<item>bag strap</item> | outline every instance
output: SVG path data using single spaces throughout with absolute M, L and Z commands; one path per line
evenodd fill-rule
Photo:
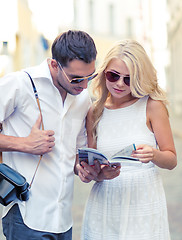
M 32 78 L 29 73 L 25 71 L 29 77 L 31 81 L 33 89 L 37 103 L 40 113 L 42 121 L 41 122 L 42 130 L 44 130 L 44 126 L 43 122 L 42 113 L 40 105 L 40 103 L 37 91 L 34 83 Z M 44 155 L 40 155 L 40 158 L 36 168 L 33 176 L 31 181 L 29 185 L 29 189 L 30 189 L 32 185 L 36 174 L 42 158 L 43 156 Z
M 0 163 L 2 163 L 2 152 L 0 152 Z M 0 123 L 0 135 L 2 131 L 2 123 Z
M 24 72 L 27 73 L 31 81 L 33 89 L 37 103 L 41 116 L 42 120 L 43 119 L 42 116 L 42 112 L 41 110 L 40 103 L 37 91 L 34 83 L 33 80 L 28 72 Z M 32 185 L 36 174 L 41 161 L 43 155 L 40 155 L 40 157 L 39 161 L 37 165 L 31 181 L 29 185 L 29 189 L 30 189 Z M 0 152 L 0 163 L 2 163 L 2 152 Z M 44 130 L 43 120 L 41 121 L 42 130 Z M 2 130 L 0 127 L 0 135 Z

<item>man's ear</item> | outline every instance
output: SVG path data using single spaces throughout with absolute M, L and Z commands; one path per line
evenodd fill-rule
M 51 63 L 51 67 L 54 71 L 58 71 L 59 66 L 58 65 L 57 61 L 55 59 L 51 59 L 51 62 L 50 65 Z

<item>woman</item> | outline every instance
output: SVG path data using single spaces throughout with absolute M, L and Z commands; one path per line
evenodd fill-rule
M 97 149 L 109 157 L 123 148 L 134 143 L 137 149 L 131 155 L 139 159 L 139 163 L 133 163 L 129 161 L 119 167 L 101 166 L 101 171 L 91 191 L 86 208 L 83 222 L 82 235 L 83 240 L 170 240 L 165 195 L 162 182 L 156 166 L 167 169 L 172 169 L 177 165 L 176 153 L 174 144 L 166 106 L 167 102 L 165 92 L 158 86 L 156 71 L 152 64 L 143 47 L 137 42 L 133 40 L 123 40 L 116 44 L 108 53 L 100 70 L 97 78 L 92 84 L 95 101 L 88 114 L 87 120 L 88 142 L 88 146 Z

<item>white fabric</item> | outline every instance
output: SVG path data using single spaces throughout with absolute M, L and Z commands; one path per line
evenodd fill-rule
M 106 180 L 101 182 L 95 183 L 91 191 L 85 211 L 82 232 L 82 240 L 166 240 L 170 239 L 168 224 L 166 204 L 165 196 L 161 179 L 157 170 L 153 163 L 144 164 L 135 162 L 134 164 L 128 163 L 122 165 L 120 176 L 112 180 Z M 128 107 L 114 110 L 105 109 L 101 120 L 98 127 L 98 150 L 99 150 L 110 157 L 121 149 L 133 143 L 137 145 L 146 143 L 156 148 L 156 141 L 153 133 L 146 127 L 146 105 L 148 97 L 144 97 Z
M 85 118 L 90 105 L 90 98 L 86 89 L 80 95 L 74 96 L 68 94 L 63 106 L 62 98 L 58 90 L 53 84 L 46 59 L 41 65 L 27 69 L 34 81 L 38 92 L 43 118 L 44 126 L 45 130 L 53 130 L 55 133 L 55 146 L 52 152 L 44 155 L 41 162 L 30 192 L 30 199 L 26 202 L 18 202 L 23 219 L 25 224 L 29 227 L 36 230 L 52 232 L 58 233 L 67 231 L 72 225 L 72 216 L 71 212 L 74 178 L 73 170 L 75 159 L 75 155 L 78 147 L 85 146 L 86 142 L 85 125 Z M 39 111 L 30 80 L 28 76 L 25 72 L 22 71 L 10 74 L 0 80 L 0 122 L 3 122 L 3 130 L 5 135 L 22 136 L 28 136 L 32 127 L 36 121 L 39 115 Z M 31 180 L 39 159 L 39 155 L 34 155 L 15 152 L 3 152 L 3 161 L 24 175 L 29 183 Z M 4 215 L 5 215 L 11 206 L 4 208 Z

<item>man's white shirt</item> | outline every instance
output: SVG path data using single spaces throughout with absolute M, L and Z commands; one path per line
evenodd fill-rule
M 73 170 L 75 161 L 75 157 L 78 147 L 83 147 L 86 143 L 85 118 L 91 103 L 87 89 L 80 94 L 75 96 L 68 94 L 63 105 L 62 99 L 58 90 L 53 84 L 51 75 L 46 59 L 41 65 L 27 69 L 26 70 L 31 76 L 35 84 L 39 97 L 45 130 L 53 130 L 55 133 L 55 145 L 52 152 L 44 155 L 42 159 L 30 192 L 30 199 L 26 202 L 17 201 L 25 224 L 29 227 L 36 230 L 58 233 L 67 231 L 72 225 L 72 215 L 71 211 L 73 194 L 74 180 L 74 175 Z M 9 74 L 0 80 L 0 122 L 3 122 L 3 134 L 24 137 L 28 136 L 40 113 L 37 104 L 30 79 L 24 71 L 21 71 Z M 32 178 L 40 156 L 17 152 L 3 152 L 3 162 L 4 162 L 24 175 L 29 183 Z M 14 203 L 9 206 L 4 208 L 4 215 L 5 215 Z

